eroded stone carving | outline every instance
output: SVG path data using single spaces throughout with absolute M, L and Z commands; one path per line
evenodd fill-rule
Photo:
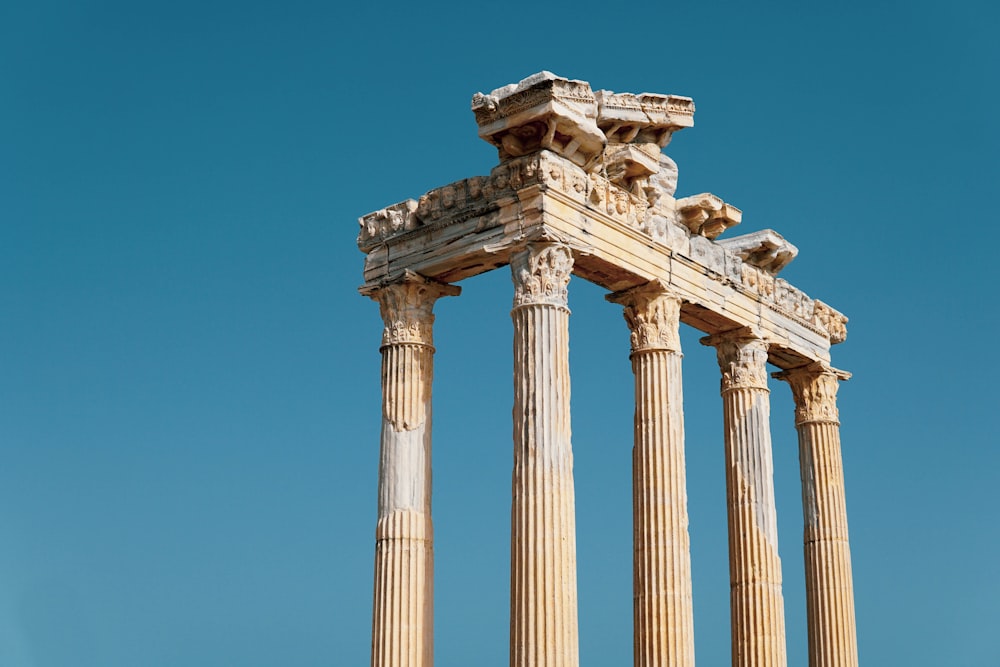
M 774 276 L 797 256 L 798 249 L 773 230 L 766 229 L 757 232 L 721 240 L 717 242 L 740 257 L 743 262 L 753 265 Z
M 610 181 L 637 196 L 646 196 L 646 190 L 645 185 L 648 178 L 658 173 L 660 166 L 660 152 L 657 144 L 609 144 L 604 153 L 605 171 Z
M 624 306 L 623 313 L 630 331 L 631 351 L 636 352 L 657 349 L 680 352 L 679 322 L 681 299 L 675 295 L 663 281 L 653 281 L 644 285 L 608 295 L 607 300 Z
M 721 387 L 723 392 L 741 388 L 750 388 L 767 389 L 767 377 L 766 366 L 768 355 L 768 343 L 750 328 L 745 327 L 702 338 L 701 344 L 716 347 L 718 360 L 722 374 Z
M 410 343 L 433 346 L 433 306 L 437 298 L 444 296 L 454 296 L 460 294 L 462 288 L 433 281 L 411 271 L 406 271 L 398 280 L 381 285 L 361 288 L 361 293 L 378 301 L 384 324 L 382 340 L 382 346 Z
M 595 95 L 598 107 L 597 124 L 611 143 L 653 143 L 661 149 L 668 144 L 674 132 L 693 125 L 694 103 L 691 98 L 673 95 L 618 93 L 601 89 Z
M 819 300 L 814 300 L 813 322 L 828 332 L 831 343 L 835 344 L 843 342 L 847 336 L 847 332 L 846 325 L 848 318 L 835 309 Z
M 822 362 L 815 362 L 802 367 L 772 373 L 772 377 L 788 382 L 792 390 L 796 408 L 796 424 L 822 421 L 840 423 L 836 400 L 840 382 L 848 380 L 852 375 L 848 372 L 836 369 Z
M 357 242 L 360 249 L 364 252 L 368 252 L 379 243 L 400 233 L 414 229 L 421 223 L 416 216 L 417 204 L 415 200 L 409 199 L 403 202 L 384 208 L 364 216 L 359 220 L 360 230 Z
M 538 304 L 556 305 L 566 307 L 568 303 L 568 285 L 573 265 L 573 254 L 567 246 L 559 244 L 529 244 L 527 250 L 513 255 L 511 259 L 512 277 L 515 288 L 514 307 Z
M 606 143 L 605 136 L 596 125 L 597 103 L 588 82 L 566 79 L 543 71 L 520 82 L 496 89 L 489 94 L 477 93 L 473 96 L 472 106 L 479 129 L 479 136 L 498 148 L 501 161 L 530 154 L 543 149 L 550 150 L 589 170 L 596 166 Z
M 726 203 L 718 197 L 709 193 L 702 193 L 677 200 L 676 206 L 679 216 L 679 221 L 687 227 L 692 233 L 714 240 L 727 229 L 740 223 L 742 219 L 742 211 L 734 206 Z

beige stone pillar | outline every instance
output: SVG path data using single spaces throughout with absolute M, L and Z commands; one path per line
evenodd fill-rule
M 511 598 L 510 663 L 512 667 L 575 667 L 579 665 L 573 460 L 571 446 L 567 287 L 574 261 L 568 246 L 539 242 L 512 256 L 511 266 L 515 292 L 512 314 L 514 329 L 514 463 L 512 487 Z
M 732 661 L 733 667 L 786 667 L 785 628 L 774 494 L 772 451 L 769 424 L 769 396 L 766 367 L 768 344 L 746 328 L 702 338 L 704 344 L 716 347 L 719 365 L 722 372 L 721 391 L 723 399 L 726 454 L 726 474 L 730 559 Z
M 372 643 L 372 667 L 431 667 L 433 663 L 433 530 L 431 518 L 431 393 L 433 348 L 432 344 L 433 304 L 441 296 L 458 295 L 460 288 L 433 282 L 408 271 L 399 281 L 362 291 L 379 302 L 384 325 L 382 341 L 382 424 L 379 472 Z
M 772 374 L 790 384 L 796 404 L 795 419 L 799 440 L 804 522 L 804 546 L 810 667 L 858 667 L 858 658 L 852 576 L 836 394 L 840 380 L 848 379 L 850 374 L 817 362 L 807 366 Z
M 631 358 L 635 380 L 635 422 L 633 458 L 634 598 L 634 663 L 636 667 L 691 667 L 695 664 L 694 647 L 691 568 L 685 472 L 681 362 L 682 358 L 679 335 L 680 298 L 669 292 L 661 281 L 654 282 L 608 296 L 607 300 L 624 305 L 624 315 L 631 332 Z

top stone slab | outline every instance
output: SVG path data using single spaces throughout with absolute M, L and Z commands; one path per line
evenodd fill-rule
M 496 89 L 488 94 L 478 93 L 473 96 L 472 107 L 479 129 L 479 136 L 498 148 L 501 162 L 543 150 L 549 150 L 569 160 L 588 171 L 598 169 L 607 144 L 644 144 L 665 147 L 673 132 L 693 125 L 694 103 L 690 98 L 672 95 L 619 93 L 603 90 L 594 92 L 587 81 L 569 80 L 544 70 L 517 83 Z

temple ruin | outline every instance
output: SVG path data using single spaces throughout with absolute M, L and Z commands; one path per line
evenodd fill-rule
M 459 295 L 462 280 L 509 264 L 513 278 L 514 386 L 514 449 L 511 533 L 510 667 L 575 667 L 579 666 L 574 497 L 570 427 L 567 288 L 573 274 L 609 290 L 608 300 L 622 306 L 630 336 L 635 388 L 633 471 L 634 563 L 634 663 L 636 667 L 692 667 L 695 663 L 685 470 L 679 326 L 682 322 L 707 334 L 701 342 L 716 349 L 721 375 L 729 533 L 732 664 L 736 667 L 785 667 L 787 660 L 772 468 L 767 362 L 782 370 L 771 375 L 791 385 L 800 449 L 810 667 L 857 667 L 856 629 L 836 396 L 839 382 L 851 376 L 830 366 L 830 346 L 846 339 L 846 316 L 777 277 L 798 250 L 773 230 L 724 237 L 741 219 L 741 210 L 710 193 L 676 197 L 677 165 L 662 152 L 674 132 L 693 126 L 694 101 L 677 95 L 616 93 L 544 72 L 471 99 L 480 137 L 498 148 L 499 164 L 487 175 L 468 178 L 363 216 L 357 246 L 366 254 L 362 293 L 378 301 L 382 316 L 382 418 L 371 664 L 375 667 L 431 667 L 433 659 L 433 538 L 430 479 L 433 304 L 439 297 Z

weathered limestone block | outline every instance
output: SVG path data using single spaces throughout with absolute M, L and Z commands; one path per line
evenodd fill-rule
M 408 271 L 396 282 L 361 289 L 363 293 L 378 301 L 384 324 L 382 340 L 382 428 L 381 432 L 373 614 L 372 667 L 433 667 L 433 529 L 431 517 L 431 388 L 433 373 L 432 309 L 437 298 L 459 294 L 460 288 L 435 282 Z
M 634 597 L 634 663 L 636 667 L 694 667 L 694 649 L 692 591 L 685 471 L 683 406 L 679 328 L 681 300 L 669 291 L 663 280 L 653 282 L 606 296 L 609 301 L 622 304 L 631 336 L 631 357 L 635 381 L 635 442 L 633 452 Z
M 403 202 L 378 210 L 359 219 L 360 230 L 357 242 L 360 249 L 364 252 L 369 252 L 377 245 L 394 236 L 417 228 L 421 223 L 416 214 L 418 202 L 409 198 Z
M 814 314 L 814 303 L 805 293 L 799 290 L 781 278 L 776 278 L 775 285 L 774 303 L 783 311 L 788 312 L 805 321 L 812 321 Z
M 753 233 L 720 240 L 718 243 L 740 257 L 743 261 L 771 274 L 776 275 L 795 258 L 798 253 L 798 249 L 773 230 L 766 229 Z
M 819 326 L 828 332 L 832 344 L 840 343 L 846 340 L 847 332 L 846 325 L 848 318 L 838 311 L 830 306 L 819 300 L 813 300 L 813 316 L 812 321 Z
M 596 168 L 607 140 L 596 124 L 597 104 L 588 82 L 566 79 L 544 71 L 513 84 L 499 88 L 488 94 L 476 93 L 471 102 L 479 129 L 479 136 L 498 148 L 501 161 L 530 154 L 544 149 L 553 151 L 587 170 Z
M 640 197 L 646 197 L 646 183 L 648 178 L 658 172 L 660 168 L 660 150 L 656 144 L 616 144 L 609 144 L 604 153 L 604 159 L 605 171 L 609 180 L 614 183 Z
M 798 430 L 804 524 L 804 546 L 810 667 L 858 667 L 858 656 L 853 587 L 838 414 L 836 399 L 839 382 L 850 378 L 850 374 L 817 362 L 803 367 L 774 373 L 773 377 L 790 383 L 795 401 L 795 423 Z
M 573 265 L 573 255 L 566 245 L 550 243 L 531 244 L 511 257 L 511 268 L 515 289 L 512 316 L 514 327 L 514 464 L 512 486 L 510 667 L 579 667 L 576 564 L 575 506 L 571 439 L 567 288 Z
M 672 218 L 676 217 L 676 202 L 674 195 L 676 191 L 678 179 L 678 169 L 676 163 L 666 155 L 661 152 L 658 159 L 659 169 L 647 179 L 645 185 L 645 194 L 652 210 L 660 214 L 667 215 Z
M 768 358 L 768 344 L 750 329 L 740 329 L 703 338 L 701 343 L 716 347 L 719 365 L 722 372 L 721 393 L 723 398 L 726 452 L 726 478 L 730 557 L 732 658 L 733 667 L 786 667 L 784 610 L 781 589 L 781 566 L 778 552 L 776 512 L 774 494 L 766 363 Z
M 709 193 L 703 193 L 676 200 L 676 206 L 680 220 L 694 234 L 698 234 L 709 239 L 715 239 L 727 229 L 740 223 L 742 218 L 742 210 L 724 202 L 718 197 Z
M 705 237 L 697 235 L 692 235 L 689 240 L 690 244 L 690 257 L 706 268 L 720 276 L 725 275 L 726 271 L 726 253 L 725 249 Z
M 651 143 L 663 148 L 668 144 L 674 132 L 693 125 L 694 103 L 691 98 L 673 95 L 619 93 L 600 89 L 595 95 L 598 106 L 597 124 L 612 143 Z

